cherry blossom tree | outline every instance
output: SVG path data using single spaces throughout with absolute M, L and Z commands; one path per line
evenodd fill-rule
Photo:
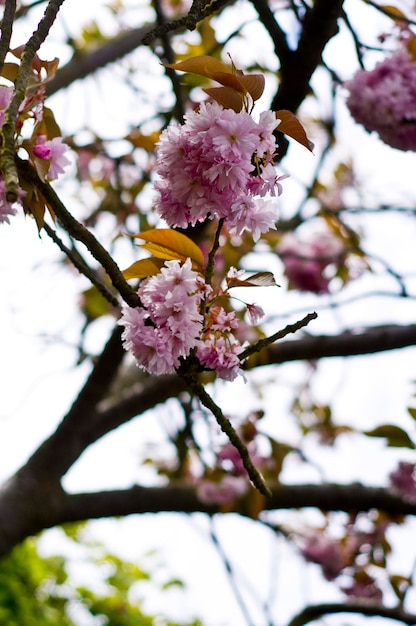
M 327 364 L 382 353 L 394 365 L 403 353 L 401 376 L 411 382 L 415 342 L 413 249 L 408 235 L 414 231 L 414 198 L 406 186 L 414 165 L 416 49 L 414 6 L 384 5 L 368 0 L 291 0 L 187 3 L 160 0 L 138 7 L 133 1 L 102 5 L 94 22 L 83 24 L 68 0 L 21 2 L 5 0 L 0 42 L 1 84 L 0 227 L 4 238 L 25 219 L 37 239 L 53 242 L 61 268 L 77 286 L 79 331 L 72 365 L 86 375 L 67 413 L 56 418 L 56 428 L 3 484 L 0 493 L 0 555 L 5 556 L 28 537 L 68 522 L 165 512 L 247 517 L 289 547 L 294 558 L 303 559 L 336 595 L 300 608 L 286 623 L 297 626 L 331 615 L 353 613 L 415 624 L 414 568 L 400 565 L 398 534 L 411 532 L 416 509 L 415 409 L 409 394 L 397 419 L 363 414 L 351 419 L 337 401 Z M 159 451 L 149 454 L 144 441 L 141 455 L 147 478 L 128 488 L 69 491 L 63 482 L 85 451 L 121 426 L 150 416 L 155 422 L 164 410 L 172 414 Z M 379 155 L 399 171 L 404 187 L 380 192 L 356 164 L 361 147 L 369 153 L 371 171 L 377 174 Z M 325 458 L 344 447 L 348 468 L 341 482 Z M 262 623 L 283 624 L 282 614 L 262 602 Z M 377 402 L 389 402 L 393 391 L 387 373 L 377 389 Z M 242 594 L 231 581 L 246 624 L 254 623 Z M 94 98 L 91 81 L 101 75 L 106 88 L 100 101 Z M 373 356 L 361 384 L 368 387 L 378 373 Z M 83 110 L 81 93 L 94 111 L 92 120 Z M 89 338 L 98 330 L 98 339 L 91 348 Z M 272 398 L 285 395 L 285 406 Z M 112 115 L 120 124 L 113 130 Z

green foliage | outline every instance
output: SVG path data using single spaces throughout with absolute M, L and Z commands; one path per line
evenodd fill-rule
M 40 557 L 35 539 L 28 539 L 13 550 L 8 557 L 0 561 L 0 624 L 6 626 L 78 626 L 77 620 L 71 617 L 77 613 L 76 608 L 81 609 L 85 616 L 100 616 L 105 626 L 180 626 L 176 622 L 172 622 L 161 616 L 146 615 L 143 611 L 140 603 L 131 598 L 132 587 L 139 581 L 150 580 L 150 576 L 134 563 L 124 561 L 115 555 L 105 553 L 103 546 L 95 544 L 85 545 L 88 561 L 97 567 L 97 576 L 93 579 L 101 581 L 105 594 L 85 586 L 75 587 L 67 573 L 67 560 L 62 556 Z M 75 526 L 65 530 L 67 537 L 79 548 L 80 539 L 79 526 Z M 174 578 L 160 586 L 161 592 L 174 586 L 179 587 L 184 584 Z M 201 622 L 195 620 L 187 626 L 200 626 Z
M 68 599 L 59 593 L 59 589 L 63 587 L 67 579 L 63 558 L 59 557 L 41 558 L 37 551 L 36 542 L 32 539 L 28 539 L 22 544 L 16 547 L 9 556 L 0 562 L 0 623 L 9 626 L 51 626 L 59 624 L 63 626 L 72 626 L 74 622 L 67 616 L 65 608 Z

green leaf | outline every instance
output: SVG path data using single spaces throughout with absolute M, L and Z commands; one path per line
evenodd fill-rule
M 386 439 L 388 447 L 395 447 L 415 449 L 416 446 L 407 433 L 401 428 L 397 426 L 389 424 L 382 425 L 370 431 L 364 431 L 363 434 L 370 437 L 380 437 Z
M 170 260 L 179 260 L 184 261 L 190 257 L 194 269 L 202 272 L 204 263 L 204 256 L 200 248 L 189 238 L 185 235 L 171 229 L 155 229 L 132 235 L 135 238 L 139 238 L 147 242 L 141 246 L 159 259 Z

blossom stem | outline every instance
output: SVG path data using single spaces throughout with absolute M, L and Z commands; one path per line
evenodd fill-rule
M 221 429 L 227 436 L 232 444 L 240 454 L 241 459 L 250 479 L 259 492 L 266 497 L 271 497 L 271 490 L 266 485 L 262 476 L 252 463 L 246 446 L 240 438 L 229 420 L 225 416 L 220 408 L 206 391 L 203 385 L 198 381 L 194 375 L 181 374 L 184 380 L 189 388 L 199 399 L 204 406 L 211 411 Z
M 8 202 L 12 203 L 18 200 L 19 181 L 15 161 L 15 142 L 16 122 L 20 105 L 25 97 L 27 84 L 29 80 L 32 68 L 32 62 L 38 49 L 46 38 L 61 6 L 65 0 L 50 0 L 43 16 L 35 30 L 25 46 L 21 59 L 15 82 L 14 94 L 5 112 L 4 122 L 1 131 L 1 139 L 2 147 L 0 163 L 0 168 L 3 173 L 6 189 L 6 198 Z
M 208 257 L 208 260 L 205 272 L 205 282 L 209 285 L 211 285 L 212 279 L 214 273 L 215 255 L 219 247 L 219 243 L 222 227 L 224 223 L 224 218 L 220 218 L 217 229 L 215 235 L 214 241 Z
M 293 324 L 290 324 L 281 330 L 268 337 L 261 339 L 247 348 L 238 355 L 241 361 L 244 360 L 254 353 L 258 352 L 264 348 L 278 340 L 283 338 L 289 334 L 294 333 L 298 330 L 308 325 L 310 321 L 315 320 L 318 316 L 316 312 L 308 313 L 304 318 Z

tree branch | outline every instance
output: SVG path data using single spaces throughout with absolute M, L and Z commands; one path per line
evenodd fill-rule
M 399 607 L 391 608 L 386 607 L 380 604 L 372 603 L 367 602 L 329 603 L 321 604 L 307 607 L 300 613 L 291 620 L 288 626 L 303 626 L 325 615 L 344 613 L 352 614 L 351 613 L 369 616 L 376 616 L 399 621 L 410 626 L 416 625 L 416 615 L 410 614 Z
M 323 50 L 328 42 L 338 31 L 337 21 L 342 15 L 343 0 L 315 0 L 314 4 L 306 13 L 303 21 L 301 34 L 297 49 L 289 54 L 284 54 L 280 59 L 281 64 L 280 71 L 281 80 L 278 91 L 272 103 L 272 110 L 288 109 L 294 112 L 299 108 L 309 91 L 309 82 L 314 71 L 321 62 Z
M 244 368 L 249 370 L 262 365 L 279 364 L 291 361 L 302 360 L 315 360 L 328 357 L 345 357 L 382 352 L 416 345 L 416 324 L 409 325 L 389 325 L 364 329 L 356 332 L 350 331 L 334 336 L 310 336 L 297 340 L 281 342 L 267 347 L 257 354 L 252 355 L 244 364 Z
M 60 524 L 64 522 L 148 513 L 167 512 L 187 513 L 202 512 L 212 515 L 221 512 L 221 506 L 204 504 L 197 498 L 194 487 L 180 484 L 157 487 L 147 487 L 135 486 L 125 490 L 116 490 L 91 493 L 65 494 L 61 499 L 59 515 L 55 512 L 50 525 Z M 340 511 L 355 513 L 372 509 L 380 510 L 392 516 L 401 515 L 416 515 L 416 503 L 407 502 L 383 488 L 367 487 L 357 483 L 347 485 L 327 484 L 281 485 L 271 488 L 272 496 L 263 500 L 263 510 L 267 511 L 314 507 L 327 511 Z M 244 515 L 250 515 L 250 506 L 243 497 L 232 510 Z
M 202 503 L 198 499 L 193 486 L 179 484 L 157 487 L 147 487 L 135 486 L 129 489 L 88 493 L 66 494 L 57 483 L 46 480 L 35 484 L 31 476 L 24 476 L 19 472 L 3 486 L 0 492 L 0 558 L 26 537 L 47 528 L 68 522 L 149 513 L 168 512 L 187 513 L 202 512 L 211 515 L 221 512 L 221 507 Z M 263 500 L 263 511 L 314 507 L 322 510 L 355 513 L 372 509 L 380 510 L 391 516 L 416 515 L 416 503 L 407 502 L 382 488 L 368 487 L 358 484 L 345 485 L 331 484 L 280 485 L 272 487 L 272 496 Z M 248 498 L 237 501 L 233 512 L 250 516 L 252 509 Z
M 46 94 L 48 97 L 54 94 L 60 90 L 66 88 L 78 80 L 83 79 L 93 74 L 98 70 L 120 59 L 133 51 L 141 45 L 143 37 L 147 34 L 154 28 L 154 24 L 148 26 L 144 26 L 130 30 L 107 42 L 98 49 L 88 53 L 76 52 L 71 60 L 67 64 L 57 71 L 53 80 L 46 84 Z
M 60 478 L 87 447 L 112 430 L 172 397 L 176 397 L 187 388 L 185 382 L 176 374 L 139 379 L 141 371 L 137 370 L 138 383 L 126 391 L 121 398 L 105 397 L 124 353 L 120 340 L 121 329 L 116 327 L 114 334 L 81 393 L 72 408 L 54 434 L 47 440 L 27 463 L 32 464 L 34 458 Z M 393 349 L 416 344 L 416 325 L 409 326 L 393 326 L 369 329 L 359 334 L 346 333 L 336 336 L 306 337 L 298 340 L 288 341 L 266 348 L 259 354 L 250 356 L 245 367 L 250 370 L 255 367 L 298 360 L 311 360 L 334 356 L 348 356 Z
M 140 302 L 137 294 L 133 288 L 126 282 L 119 268 L 111 256 L 107 251 L 89 230 L 74 218 L 62 202 L 50 184 L 41 180 L 36 171 L 29 162 L 18 158 L 17 160 L 19 172 L 24 179 L 40 190 L 47 203 L 52 207 L 54 212 L 62 226 L 72 238 L 84 244 L 94 258 L 98 261 L 109 277 L 114 287 L 118 292 L 126 303 L 133 307 L 138 306 Z

